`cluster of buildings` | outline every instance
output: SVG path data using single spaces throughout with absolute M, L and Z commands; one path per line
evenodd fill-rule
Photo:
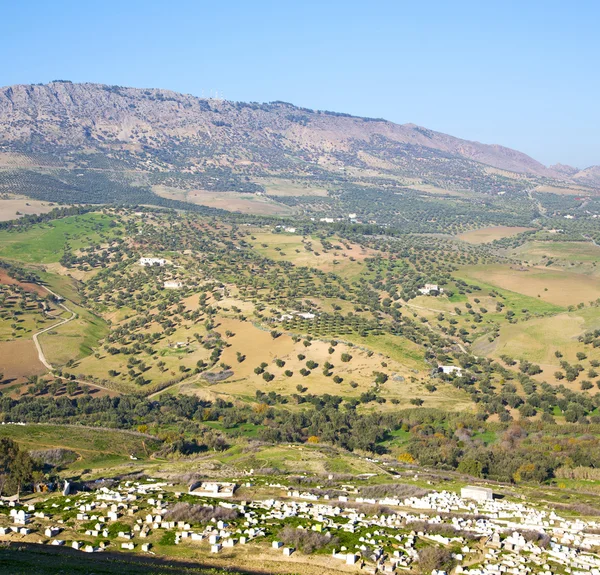
M 531 574 L 554 575 L 566 573 L 600 575 L 600 522 L 560 516 L 550 509 L 494 497 L 491 489 L 468 486 L 460 492 L 432 491 L 421 497 L 395 497 L 373 498 L 362 497 L 356 487 L 343 485 L 335 490 L 323 491 L 319 488 L 303 492 L 278 484 L 267 484 L 269 497 L 261 497 L 259 488 L 246 483 L 246 498 L 249 489 L 256 489 L 256 497 L 243 501 L 235 497 L 236 485 L 230 482 L 206 481 L 192 486 L 187 494 L 173 491 L 173 486 L 149 480 L 145 483 L 128 481 L 113 488 L 102 487 L 94 492 L 54 496 L 34 505 L 21 505 L 13 501 L 2 501 L 0 507 L 8 508 L 8 513 L 0 511 L 0 540 L 30 541 L 51 545 L 68 545 L 85 553 L 119 549 L 151 554 L 152 538 L 166 531 L 173 532 L 175 545 L 201 546 L 208 553 L 216 554 L 252 541 L 288 557 L 297 551 L 276 538 L 284 525 L 294 525 L 297 529 L 319 533 L 322 541 L 331 540 L 331 562 L 359 568 L 368 573 L 394 573 L 413 569 L 418 562 L 420 550 L 429 546 L 451 548 L 455 573 L 469 575 Z M 237 511 L 229 521 L 214 518 L 201 523 L 169 519 L 169 512 L 175 504 L 189 500 L 191 494 L 195 504 Z M 279 499 L 271 496 L 276 489 L 282 490 Z M 444 571 L 436 570 L 433 575 L 444 575 Z

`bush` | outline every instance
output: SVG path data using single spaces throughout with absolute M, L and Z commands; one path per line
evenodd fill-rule
M 418 558 L 419 569 L 423 573 L 428 574 L 435 570 L 442 570 L 448 572 L 450 572 L 453 566 L 452 554 L 449 550 L 437 547 L 426 547 L 418 551 L 419 560 Z
M 281 541 L 288 546 L 294 547 L 306 554 L 312 553 L 329 545 L 336 546 L 338 541 L 337 537 L 333 537 L 329 534 L 324 534 L 309 530 L 294 528 L 290 526 L 286 526 L 280 531 L 278 536 Z

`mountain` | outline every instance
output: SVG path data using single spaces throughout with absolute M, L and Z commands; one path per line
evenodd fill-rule
M 596 188 L 600 188 L 600 166 L 596 165 L 577 172 L 577 173 L 573 175 L 573 179 L 582 184 Z
M 281 101 L 264 104 L 203 99 L 170 91 L 56 81 L 45 85 L 17 85 L 0 89 L 0 165 L 37 173 L 20 174 L 35 191 L 49 184 L 35 181 L 41 168 L 55 168 L 54 176 L 74 190 L 82 188 L 81 182 L 90 180 L 89 170 L 96 170 L 94 180 L 107 178 L 124 186 L 155 185 L 223 191 L 256 192 L 259 188 L 258 179 L 269 176 L 307 178 L 326 184 L 420 183 L 447 189 L 464 189 L 485 193 L 525 188 L 552 180 L 573 182 L 574 174 L 560 166 L 548 168 L 525 154 L 502 146 L 468 141 L 411 124 L 398 125 L 381 119 L 363 118 L 333 112 L 308 110 Z M 576 178 L 582 185 L 600 186 L 594 172 Z M 77 179 L 72 178 L 74 170 L 88 170 Z M 0 191 L 7 189 L 0 176 Z

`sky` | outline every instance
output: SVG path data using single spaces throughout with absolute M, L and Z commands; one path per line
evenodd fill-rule
M 218 95 L 230 100 L 264 102 L 282 100 L 304 107 L 386 119 L 399 123 L 413 123 L 462 138 L 519 149 L 547 165 L 559 162 L 582 168 L 600 163 L 600 33 L 600 3 L 596 0 L 480 0 L 476 1 L 402 0 L 210 0 L 148 0 L 6 1 L 2 2 L 2 62 L 0 66 L 0 85 L 44 83 L 57 79 L 127 86 L 162 88 L 200 96 Z

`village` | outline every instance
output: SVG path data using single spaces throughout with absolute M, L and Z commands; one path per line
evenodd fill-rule
M 95 490 L 75 491 L 66 481 L 62 492 L 21 502 L 5 499 L 0 503 L 0 541 L 36 543 L 55 546 L 67 546 L 85 553 L 113 551 L 169 556 L 169 549 L 183 548 L 183 555 L 207 564 L 221 556 L 234 562 L 238 548 L 244 547 L 245 556 L 282 557 L 293 563 L 312 551 L 322 564 L 338 571 L 373 573 L 411 572 L 416 567 L 423 573 L 422 565 L 428 550 L 444 550 L 450 562 L 448 567 L 426 571 L 433 575 L 462 574 L 477 575 L 516 574 L 600 574 L 600 522 L 564 517 L 550 509 L 496 496 L 489 487 L 464 486 L 459 492 L 431 491 L 423 496 L 371 498 L 361 496 L 360 489 L 353 485 L 340 484 L 334 496 L 329 489 L 298 490 L 265 478 L 257 478 L 239 485 L 230 481 L 201 481 L 191 485 L 187 491 L 177 491 L 177 485 L 157 480 L 100 482 Z M 290 541 L 297 541 L 301 547 L 309 538 L 314 544 L 298 550 Z

